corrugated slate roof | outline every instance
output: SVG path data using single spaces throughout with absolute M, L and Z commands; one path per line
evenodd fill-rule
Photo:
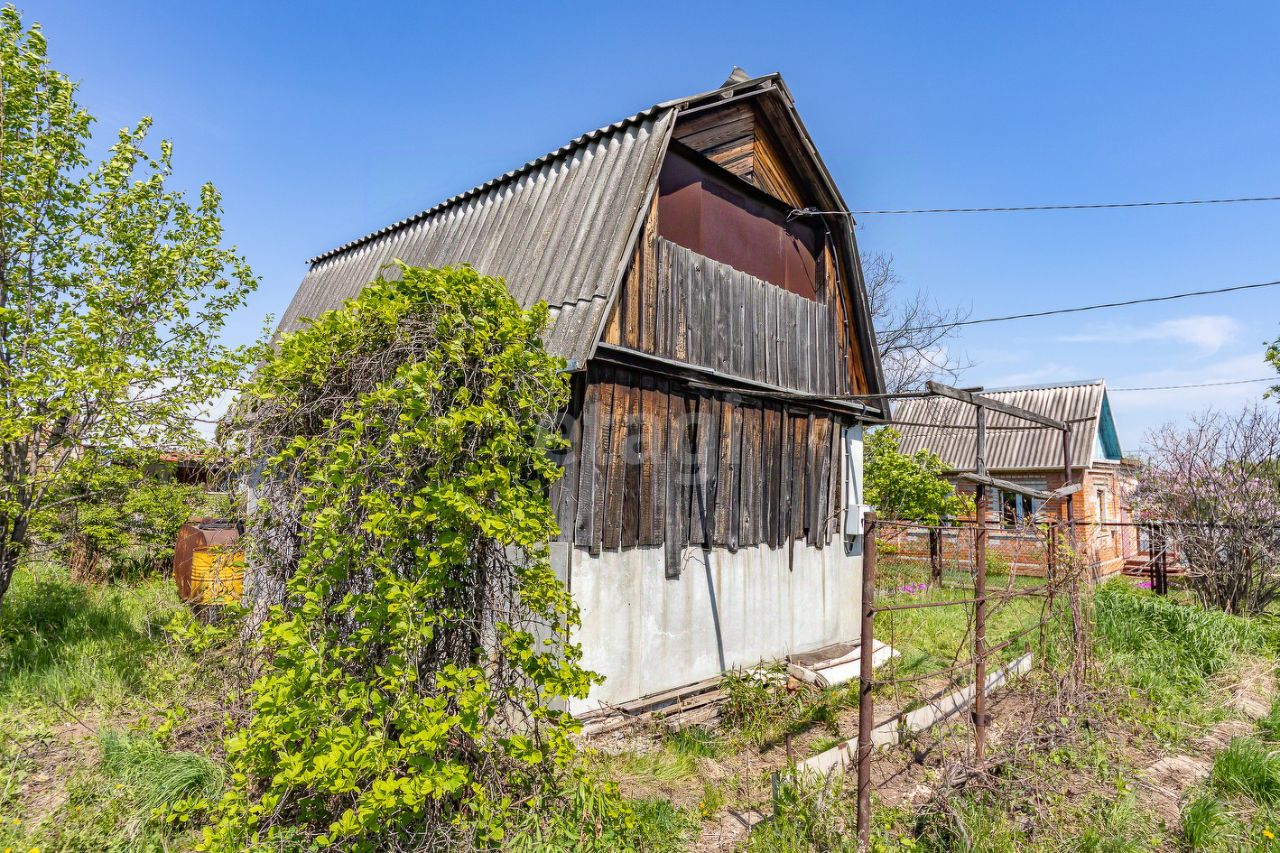
M 633 116 L 581 136 L 553 152 L 428 209 L 317 256 L 279 324 L 277 334 L 297 330 L 305 320 L 341 306 L 395 258 L 420 267 L 468 263 L 482 273 L 504 277 L 512 295 L 526 307 L 545 299 L 555 319 L 545 341 L 550 352 L 583 364 L 592 356 L 652 193 L 656 192 L 658 171 L 678 113 L 738 98 L 772 94 L 785 105 L 785 114 L 817 168 L 823 209 L 848 209 L 794 108 L 794 101 L 779 74 L 741 80 L 737 74 L 716 90 L 658 104 Z M 855 323 L 874 393 L 883 390 L 883 378 L 860 270 L 855 270 Z M 850 257 L 856 257 L 851 217 L 844 217 L 837 235 Z
M 279 332 L 294 331 L 307 319 L 337 307 L 356 294 L 394 258 L 419 267 L 468 263 L 484 274 L 504 277 L 513 296 L 526 307 L 544 299 L 556 315 L 546 341 L 549 350 L 566 358 L 587 359 L 604 319 L 613 285 L 621 277 L 628 247 L 664 150 L 674 111 L 657 107 L 584 135 L 546 156 L 420 213 L 316 257 L 279 325 Z
M 976 439 L 974 406 L 949 398 L 931 397 L 902 400 L 894 406 L 893 420 L 902 437 L 900 450 L 911 454 L 924 449 L 936 453 L 950 470 L 971 471 L 975 468 Z M 984 396 L 1043 415 L 1068 422 L 1072 428 L 1072 461 L 1075 466 L 1089 466 L 1093 460 L 1100 415 L 1106 392 L 1105 381 L 1099 379 L 1053 385 L 980 392 Z M 989 429 L 986 434 L 987 468 L 992 471 L 1061 469 L 1063 462 L 1061 433 L 1057 429 L 1042 428 L 1005 414 L 988 410 L 986 421 L 988 427 L 1026 427 L 1018 429 Z

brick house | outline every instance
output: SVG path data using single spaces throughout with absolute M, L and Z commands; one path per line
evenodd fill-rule
M 982 392 L 983 396 L 1066 422 L 1071 426 L 1070 456 L 1071 481 L 1083 487 L 1069 497 L 1043 501 L 1027 495 L 995 490 L 988 503 L 988 524 L 997 530 L 989 537 L 989 549 L 1004 556 L 1015 567 L 1029 570 L 1044 564 L 1037 548 L 1029 547 L 1028 538 L 1035 536 L 1035 524 L 1050 520 L 1067 520 L 1066 501 L 1071 500 L 1079 547 L 1089 555 L 1101 577 L 1117 572 L 1140 551 L 1128 498 L 1134 483 L 1133 463 L 1123 457 L 1104 379 L 1098 379 Z M 986 438 L 987 467 L 989 475 L 1047 493 L 1064 486 L 1066 468 L 1062 433 L 995 412 L 988 415 Z M 893 420 L 902 437 L 900 449 L 909 454 L 925 449 L 938 455 L 946 465 L 948 477 L 961 492 L 972 493 L 974 486 L 959 479 L 958 474 L 975 471 L 976 457 L 973 408 L 959 401 L 942 398 L 905 399 L 894 408 Z

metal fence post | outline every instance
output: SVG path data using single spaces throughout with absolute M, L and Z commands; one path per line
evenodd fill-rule
M 862 582 L 860 658 L 860 692 L 857 752 L 857 832 L 859 851 L 870 851 L 870 811 L 872 740 L 874 706 L 872 694 L 874 670 L 874 600 L 877 552 L 875 539 L 876 515 L 870 511 L 864 518 L 864 541 Z
M 1157 523 L 1159 547 L 1157 569 L 1156 593 L 1160 595 L 1167 595 L 1168 589 L 1168 565 L 1167 538 L 1163 521 Z
M 974 728 L 974 750 L 975 762 L 981 767 L 984 754 L 987 725 L 985 681 L 986 677 L 986 635 L 987 525 L 987 488 L 980 483 L 976 490 L 976 503 L 977 525 L 975 532 L 974 639 L 974 697 L 972 717 Z M 985 410 L 978 406 L 976 423 L 977 465 L 980 474 L 986 475 L 985 432 Z
M 930 585 L 937 588 L 942 588 L 942 553 L 941 532 L 940 528 L 934 527 L 929 529 L 930 566 L 931 570 Z

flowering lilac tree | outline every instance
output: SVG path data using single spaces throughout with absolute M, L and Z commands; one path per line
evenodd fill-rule
M 1280 411 L 1257 404 L 1234 415 L 1210 412 L 1196 417 L 1186 428 L 1168 425 L 1148 435 L 1151 454 L 1139 473 L 1132 504 L 1146 519 L 1163 521 L 1168 543 L 1186 570 L 1189 583 L 1203 604 L 1234 613 L 1258 613 L 1280 595 Z

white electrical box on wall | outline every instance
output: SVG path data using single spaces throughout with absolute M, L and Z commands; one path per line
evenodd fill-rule
M 864 466 L 863 447 L 864 427 L 860 426 L 844 427 L 842 435 L 844 447 L 844 531 L 846 537 L 862 536 L 864 529 L 863 517 L 869 508 L 864 502 L 863 477 Z

